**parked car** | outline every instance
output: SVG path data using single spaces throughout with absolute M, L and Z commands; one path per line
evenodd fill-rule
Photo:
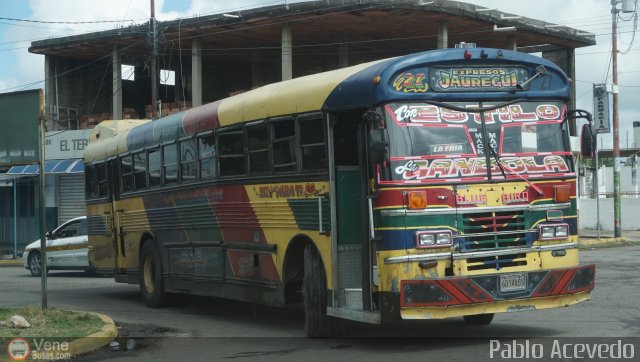
M 88 244 L 86 216 L 75 218 L 64 223 L 52 231 L 46 232 L 47 258 L 47 272 L 50 270 L 84 270 L 88 272 L 92 272 L 88 258 Z M 33 276 L 41 276 L 41 260 L 42 256 L 40 246 L 40 238 L 32 243 L 26 246 L 23 255 L 23 266 L 30 271 Z

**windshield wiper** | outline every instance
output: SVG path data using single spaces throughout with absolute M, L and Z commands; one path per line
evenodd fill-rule
M 505 168 L 504 166 L 499 159 L 496 152 L 492 146 L 490 145 L 488 145 L 488 149 L 489 149 L 491 154 L 496 162 L 496 163 L 500 170 L 504 178 L 507 179 L 505 172 Z M 489 173 L 492 173 L 491 169 L 491 165 L 488 165 L 489 171 Z
M 531 188 L 535 190 L 540 197 L 545 195 L 542 189 L 537 186 L 526 178 L 515 171 L 501 161 L 500 160 L 496 152 L 493 147 L 489 146 L 490 151 L 505 180 L 507 179 L 505 171 L 511 175 L 515 176 L 519 178 L 528 184 Z M 489 172 L 491 172 L 491 168 L 489 164 Z

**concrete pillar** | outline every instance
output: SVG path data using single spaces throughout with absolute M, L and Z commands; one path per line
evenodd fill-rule
M 508 39 L 506 49 L 514 51 L 517 51 L 517 40 L 516 36 L 510 36 Z
M 182 79 L 181 70 L 179 66 L 175 69 L 175 77 L 174 92 L 174 96 L 175 102 L 180 102 L 184 101 L 182 83 Z
M 191 76 L 192 102 L 192 106 L 194 107 L 202 105 L 202 48 L 200 39 L 195 38 L 192 42 L 192 72 Z
M 260 69 L 261 56 L 259 52 L 256 51 L 252 53 L 251 70 L 251 79 L 252 89 L 254 89 L 261 86 L 261 78 Z
M 112 119 L 122 119 L 123 117 L 122 83 L 121 62 L 121 58 L 120 53 L 117 48 L 114 48 L 112 55 L 112 82 L 113 86 L 112 99 Z
M 54 130 L 53 124 L 54 120 L 53 120 L 55 112 L 55 81 L 54 77 L 55 75 L 54 70 L 55 58 L 50 55 L 45 55 L 44 69 L 45 79 L 45 124 L 48 130 Z
M 440 22 L 438 26 L 438 33 L 437 48 L 440 49 L 444 49 L 448 48 L 448 32 L 447 23 L 445 22 Z
M 345 39 L 341 44 L 340 42 L 339 50 L 338 68 L 344 68 L 349 66 L 348 48 L 348 44 Z
M 282 54 L 282 61 L 281 65 L 282 73 L 282 81 L 292 79 L 292 33 L 290 24 L 284 24 L 282 27 L 282 38 L 281 42 Z

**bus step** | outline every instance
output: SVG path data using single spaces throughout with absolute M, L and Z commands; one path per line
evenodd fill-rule
M 362 307 L 355 309 L 344 307 L 327 307 L 327 315 L 334 317 L 367 323 L 374 324 L 381 324 L 381 316 L 379 311 L 366 311 L 362 310 Z
M 353 309 L 362 309 L 363 303 L 362 292 L 362 288 L 346 288 L 341 291 L 339 298 L 339 302 L 341 307 L 345 307 Z

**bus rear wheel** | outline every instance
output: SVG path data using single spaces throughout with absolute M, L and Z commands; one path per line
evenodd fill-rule
M 463 317 L 466 323 L 470 325 L 487 325 L 491 323 L 494 317 L 494 316 L 493 312 L 489 314 L 468 315 Z
M 304 255 L 304 272 L 302 289 L 303 293 L 303 301 L 305 313 L 305 332 L 308 337 L 325 337 L 330 335 L 330 320 L 326 313 L 327 305 L 327 290 L 326 275 L 321 258 L 318 251 L 311 243 L 305 246 Z
M 141 251 L 139 268 L 140 282 L 139 280 L 141 294 L 147 306 L 153 308 L 158 308 L 166 305 L 168 301 L 168 296 L 164 289 L 164 283 L 160 253 L 152 241 L 147 241 L 143 246 Z

